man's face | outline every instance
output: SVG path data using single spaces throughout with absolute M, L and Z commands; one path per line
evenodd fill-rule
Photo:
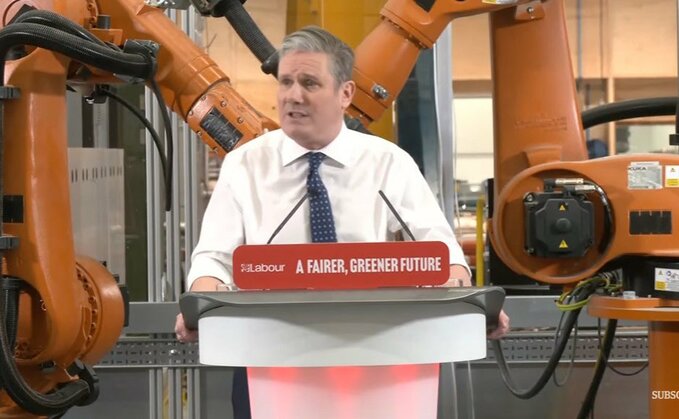
M 322 148 L 334 139 L 340 131 L 344 112 L 351 102 L 355 88 L 354 82 L 350 81 L 343 83 L 338 87 L 330 70 L 330 62 L 328 54 L 317 52 L 292 52 L 285 55 L 279 62 L 278 71 L 279 88 L 278 93 L 278 104 L 281 127 L 286 134 L 304 147 L 311 149 Z

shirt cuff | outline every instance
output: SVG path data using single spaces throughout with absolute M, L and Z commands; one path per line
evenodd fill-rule
M 459 265 L 464 267 L 468 273 L 471 280 L 472 274 L 470 267 L 469 267 L 464 254 L 460 245 L 452 246 L 448 245 L 450 254 L 449 265 Z
M 192 261 L 192 265 L 186 280 L 186 290 L 189 291 L 194 282 L 199 278 L 207 276 L 216 278 L 228 285 L 232 285 L 233 283 L 232 275 L 229 268 L 220 261 L 206 255 L 198 255 Z

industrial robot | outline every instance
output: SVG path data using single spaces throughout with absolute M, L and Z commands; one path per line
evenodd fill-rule
M 158 8 L 139 0 L 1 0 L 0 5 L 0 82 L 0 181 L 2 294 L 0 298 L 0 417 L 58 417 L 73 406 L 91 404 L 97 398 L 97 379 L 92 366 L 116 344 L 126 320 L 126 303 L 113 275 L 98 261 L 74 253 L 69 198 L 66 121 L 66 85 L 105 93 L 101 86 L 124 83 L 145 83 L 172 111 L 179 115 L 208 147 L 222 156 L 277 125 L 262 115 L 234 90 L 227 75 Z M 652 287 L 655 268 L 679 270 L 679 234 L 672 229 L 679 224 L 679 211 L 674 211 L 679 189 L 664 176 L 666 170 L 679 169 L 679 156 L 662 154 L 613 156 L 589 161 L 567 42 L 563 0 L 387 0 L 381 12 L 382 20 L 356 49 L 355 80 L 358 90 L 345 120 L 352 129 L 367 129 L 393 102 L 404 85 L 422 49 L 431 48 L 452 19 L 480 13 L 490 13 L 495 139 L 494 187 L 489 222 L 490 245 L 509 270 L 543 283 L 572 287 L 614 269 L 635 267 L 628 288 Z M 194 7 L 204 16 L 227 17 L 262 64 L 262 70 L 275 76 L 277 57 L 274 49 L 248 19 L 240 0 L 192 0 Z M 653 289 L 664 302 L 677 296 Z

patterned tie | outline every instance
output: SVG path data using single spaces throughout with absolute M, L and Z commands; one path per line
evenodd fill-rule
M 319 175 L 319 166 L 326 156 L 325 154 L 318 152 L 308 153 L 309 165 L 309 172 L 307 180 L 307 187 L 310 203 L 310 221 L 312 242 L 337 242 L 335 227 L 332 211 L 327 191 Z

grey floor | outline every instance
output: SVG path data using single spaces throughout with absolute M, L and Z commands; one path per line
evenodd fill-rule
M 72 408 L 63 418 L 67 419 L 135 419 L 150 418 L 149 385 L 149 372 L 145 369 L 107 369 L 96 370 L 100 380 L 100 395 L 97 401 L 89 406 Z M 231 389 L 232 373 L 230 369 L 202 368 L 201 373 L 201 418 L 193 419 L 205 419 L 209 418 L 232 419 L 232 408 L 230 399 Z

